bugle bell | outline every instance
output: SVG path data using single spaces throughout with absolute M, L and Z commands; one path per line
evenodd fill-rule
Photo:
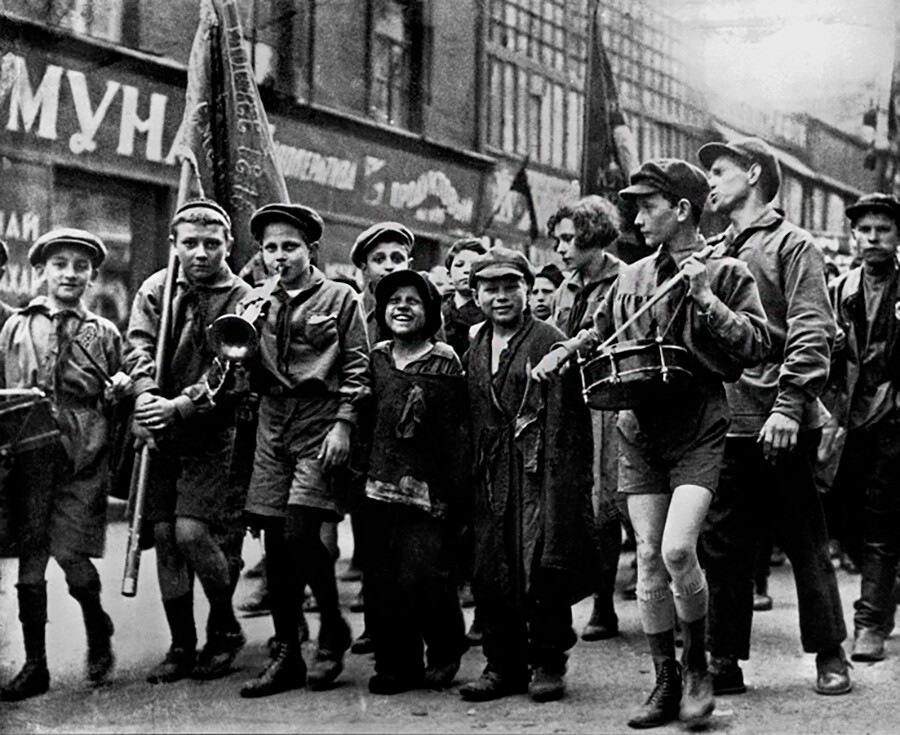
M 208 327 L 208 334 L 210 345 L 217 356 L 221 359 L 231 362 L 242 362 L 252 357 L 259 348 L 259 337 L 253 323 L 239 315 L 227 314 L 219 317 Z

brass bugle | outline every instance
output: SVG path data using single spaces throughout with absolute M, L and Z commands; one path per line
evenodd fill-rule
M 277 269 L 273 276 L 267 281 L 259 295 L 258 301 L 251 304 L 242 315 L 226 314 L 215 319 L 207 329 L 210 345 L 217 357 L 223 360 L 234 363 L 250 359 L 259 350 L 259 336 L 254 326 L 269 298 L 274 292 L 280 281 L 280 269 Z

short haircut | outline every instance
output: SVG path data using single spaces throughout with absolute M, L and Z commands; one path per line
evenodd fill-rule
M 448 271 L 451 269 L 452 263 L 456 256 L 461 252 L 467 250 L 471 251 L 479 255 L 483 255 L 487 252 L 487 248 L 481 240 L 476 238 L 464 238 L 454 242 L 450 248 L 444 261 L 444 265 Z
M 172 220 L 170 226 L 170 235 L 175 238 L 177 226 L 181 224 L 188 223 L 200 226 L 218 225 L 224 229 L 227 241 L 232 238 L 231 228 L 223 220 L 220 216 L 212 215 L 200 207 L 196 207 L 187 209 L 175 215 Z
M 689 201 L 692 221 L 694 227 L 699 226 L 700 220 L 704 209 L 690 202 Z M 688 202 L 687 197 L 679 197 L 678 195 L 668 192 L 659 192 L 662 197 L 672 206 L 675 207 L 683 199 Z
M 572 220 L 578 238 L 577 245 L 582 249 L 607 247 L 618 237 L 620 230 L 620 220 L 618 210 L 614 204 L 605 198 L 595 195 L 591 195 L 582 198 L 572 204 L 563 205 L 552 215 L 548 218 L 547 225 L 548 234 L 552 237 L 556 227 L 560 221 L 567 218 Z

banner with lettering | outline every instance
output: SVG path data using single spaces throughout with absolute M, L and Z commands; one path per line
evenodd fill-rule
M 238 11 L 233 0 L 202 0 L 200 8 L 200 21 L 189 59 L 184 116 L 174 145 L 177 155 L 189 160 L 196 174 L 202 195 L 214 199 L 228 211 L 232 219 L 235 242 L 232 258 L 239 269 L 255 250 L 249 231 L 249 218 L 257 208 L 267 203 L 288 200 L 288 192 L 282 175 L 275 161 L 273 143 L 266 114 L 259 97 L 252 69 L 245 49 Z

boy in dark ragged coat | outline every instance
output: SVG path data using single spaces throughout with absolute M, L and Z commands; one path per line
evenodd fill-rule
M 534 277 L 525 255 L 497 246 L 472 264 L 470 279 L 487 322 L 477 331 L 466 358 L 475 472 L 473 514 L 475 553 L 473 588 L 483 628 L 483 648 L 488 663 L 480 679 L 461 687 L 461 696 L 468 701 L 486 701 L 528 690 L 537 702 L 563 697 L 567 650 L 576 642 L 570 605 L 591 592 L 586 573 L 593 559 L 591 532 L 592 443 L 588 411 L 581 396 L 578 375 L 572 371 L 559 380 L 544 385 L 530 378 L 531 369 L 548 350 L 565 336 L 557 329 L 526 314 L 527 295 Z
M 433 338 L 441 322 L 440 295 L 426 277 L 408 269 L 385 276 L 376 287 L 376 317 L 382 329 L 393 338 L 374 345 L 371 356 L 374 397 L 374 427 L 366 490 L 371 542 L 366 574 L 368 627 L 374 646 L 376 675 L 369 682 L 370 692 L 392 694 L 425 685 L 441 689 L 451 685 L 467 643 L 454 578 L 454 544 L 469 488 L 469 463 L 465 384 L 461 365 L 451 346 Z M 423 671 L 422 643 L 427 644 L 427 665 Z

